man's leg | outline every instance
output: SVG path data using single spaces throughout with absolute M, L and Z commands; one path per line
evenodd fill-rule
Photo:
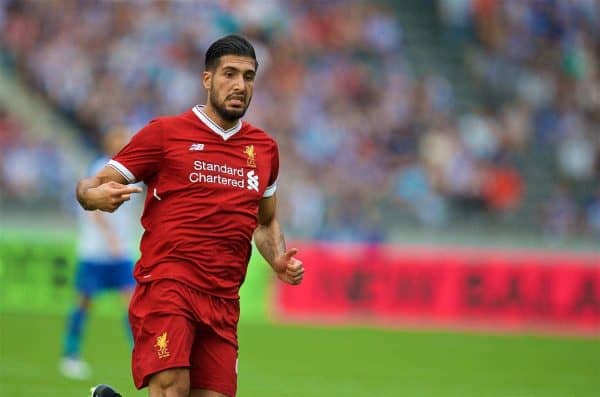
M 189 371 L 187 368 L 179 368 L 175 369 L 171 369 L 159 372 L 151 377 L 149 383 L 149 397 L 231 397 L 224 394 L 214 391 L 203 389 L 196 389 L 190 390 Z
M 149 390 L 149 397 L 190 397 L 190 387 L 189 370 L 186 368 L 175 368 L 173 369 L 168 369 L 155 374 L 150 378 L 148 386 Z
M 189 373 L 190 355 L 195 333 L 195 322 L 186 315 L 188 311 L 185 291 L 180 291 L 180 285 L 170 280 L 161 280 L 154 282 L 137 285 L 131 301 L 129 312 L 129 317 L 134 339 L 134 346 L 132 354 L 132 371 L 135 385 L 139 389 L 148 385 L 151 397 L 177 397 L 181 396 L 189 397 L 190 381 Z
M 191 389 L 190 397 L 231 397 L 235 396 L 237 388 L 237 346 L 216 334 L 213 329 L 207 326 L 199 326 L 190 356 L 191 358 L 190 377 Z
M 78 299 L 78 304 L 69 315 L 63 349 L 63 355 L 69 357 L 78 358 L 80 354 L 82 337 L 87 318 L 87 314 L 90 306 L 91 301 L 90 296 L 80 295 Z
M 100 283 L 97 264 L 89 261 L 80 260 L 78 264 L 77 271 L 75 277 L 75 285 L 78 295 L 78 300 L 76 306 L 69 315 L 65 332 L 63 346 L 62 358 L 60 362 L 60 371 L 65 376 L 76 379 L 86 379 L 90 374 L 90 369 L 88 365 L 80 359 L 81 346 L 84 337 L 88 314 L 90 309 L 92 300 L 95 295 L 100 289 Z
M 67 322 L 67 326 L 63 344 L 63 353 L 60 365 L 60 369 L 62 374 L 67 377 L 77 379 L 86 379 L 90 374 L 90 370 L 88 365 L 80 359 L 81 346 L 89 309 L 91 302 L 91 297 L 84 295 L 79 295 L 78 304 L 69 315 Z

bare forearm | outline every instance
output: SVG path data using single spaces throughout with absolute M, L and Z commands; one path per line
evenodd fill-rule
M 286 251 L 284 236 L 278 221 L 274 219 L 267 225 L 259 225 L 254 233 L 254 238 L 255 244 L 260 253 L 271 266 L 273 266 L 275 259 Z
M 92 178 L 87 178 L 80 180 L 78 184 L 76 189 L 76 193 L 77 199 L 82 208 L 86 210 L 96 210 L 97 208 L 93 203 L 88 193 L 89 189 L 96 188 L 101 184 L 101 179 L 94 177 Z
M 80 180 L 76 188 L 76 193 L 77 199 L 83 209 L 90 210 L 100 210 L 110 212 L 114 211 L 125 201 L 129 200 L 131 194 L 141 192 L 141 188 L 133 186 L 131 187 L 127 186 L 129 182 L 117 171 L 109 166 L 105 166 L 99 173 L 92 177 Z
M 302 262 L 293 257 L 299 252 L 296 248 L 286 249 L 283 233 L 276 216 L 276 195 L 261 200 L 258 216 L 258 227 L 255 231 L 254 236 L 255 244 L 261 254 L 273 269 L 279 279 L 284 282 L 291 285 L 298 285 L 302 280 L 304 273 Z

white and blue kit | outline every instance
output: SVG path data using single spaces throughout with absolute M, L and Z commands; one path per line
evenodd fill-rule
M 108 226 L 108 232 L 114 234 L 114 239 L 109 240 L 106 233 L 94 218 L 94 214 L 80 209 L 79 218 L 77 255 L 78 261 L 78 270 L 76 276 L 76 286 L 79 293 L 90 297 L 100 292 L 108 290 L 122 290 L 131 288 L 136 284 L 132 274 L 134 262 L 137 256 L 137 246 L 139 234 L 139 207 L 135 201 L 138 195 L 132 195 L 132 200 L 122 204 L 117 212 L 100 214 Z M 110 159 L 106 157 L 101 157 L 94 162 L 89 170 L 89 175 L 94 175 L 104 167 Z M 115 246 L 110 241 L 116 241 L 119 246 Z

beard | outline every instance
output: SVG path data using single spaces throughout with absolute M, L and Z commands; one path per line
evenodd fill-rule
M 211 90 L 211 95 L 210 93 L 209 99 L 211 106 L 222 119 L 229 122 L 234 122 L 243 117 L 248 109 L 250 101 L 241 109 L 226 109 L 225 101 L 219 102 L 215 90 Z

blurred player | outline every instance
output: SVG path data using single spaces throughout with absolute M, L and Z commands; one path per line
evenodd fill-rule
M 134 337 L 132 368 L 135 385 L 139 388 L 149 386 L 149 396 L 189 397 L 212 397 L 235 396 L 237 387 L 237 324 L 239 317 L 239 289 L 244 280 L 254 238 L 256 246 L 282 281 L 295 286 L 303 280 L 303 264 L 295 258 L 297 249 L 286 249 L 282 231 L 276 216 L 276 183 L 279 166 L 277 143 L 263 131 L 241 120 L 251 102 L 257 65 L 254 49 L 248 41 L 238 36 L 227 36 L 213 43 L 207 51 L 202 83 L 209 93 L 206 105 L 196 106 L 180 115 L 155 119 L 137 133 L 128 144 L 94 177 L 80 180 L 76 194 L 83 209 L 113 212 L 141 189 L 126 184 L 144 180 L 148 188 L 142 223 L 145 230 L 141 244 L 142 255 L 135 268 L 136 288 L 130 306 L 129 317 Z
M 100 212 L 82 212 L 79 220 L 78 241 L 78 268 L 76 276 L 76 287 L 78 294 L 78 303 L 69 316 L 64 340 L 63 355 L 59 366 L 62 374 L 67 377 L 77 379 L 87 379 L 90 375 L 90 369 L 87 363 L 81 360 L 81 348 L 86 322 L 92 299 L 103 291 L 120 291 L 126 306 L 128 304 L 135 284 L 132 273 L 135 256 L 134 251 L 139 209 L 131 203 L 127 203 L 118 213 L 108 214 Z M 127 142 L 129 135 L 125 129 L 117 128 L 108 132 L 104 138 L 103 145 L 104 154 L 91 165 L 89 175 L 95 175 Z M 127 335 L 130 335 L 129 325 L 125 322 Z

